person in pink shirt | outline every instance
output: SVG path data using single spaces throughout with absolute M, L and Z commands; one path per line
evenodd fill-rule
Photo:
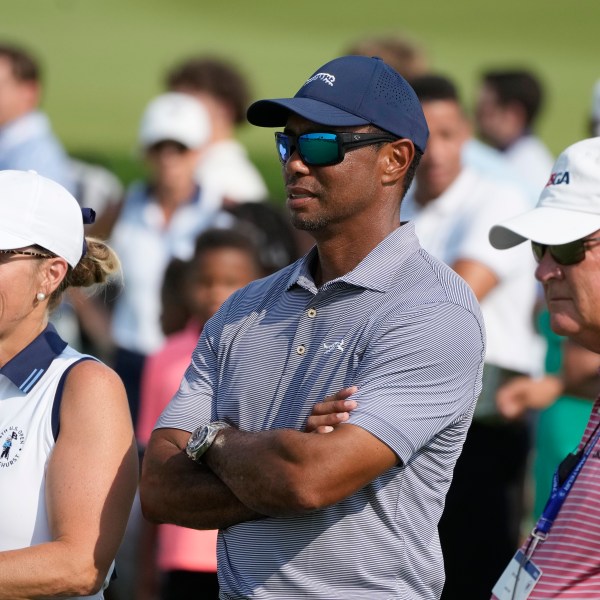
M 247 237 L 236 231 L 225 229 L 213 229 L 201 234 L 197 240 L 194 256 L 187 266 L 179 289 L 191 317 L 184 329 L 168 336 L 164 345 L 159 351 L 149 357 L 142 374 L 140 409 L 136 430 L 138 444 L 143 448 L 147 444 L 155 424 L 162 411 L 177 390 L 197 342 L 204 323 L 215 313 L 230 294 L 262 275 L 263 271 L 254 245 Z M 163 574 L 160 595 L 161 600 L 172 600 L 185 597 L 214 599 L 218 597 L 218 584 L 216 572 L 216 545 L 217 531 L 199 531 L 167 524 L 156 526 L 144 521 L 140 538 L 140 572 L 136 593 L 137 600 L 147 600 L 157 597 L 158 573 Z M 171 292 L 175 286 L 166 280 Z M 170 307 L 164 306 L 162 311 L 167 312 Z

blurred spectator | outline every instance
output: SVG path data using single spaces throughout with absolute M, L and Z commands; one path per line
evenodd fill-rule
M 92 208 L 96 213 L 96 221 L 90 229 L 90 234 L 104 239 L 108 238 L 121 206 L 124 195 L 124 187 L 120 180 L 108 169 L 102 165 L 77 159 L 71 157 L 70 164 L 74 179 L 75 195 L 82 206 Z
M 53 132 L 48 117 L 38 108 L 41 100 L 42 86 L 40 68 L 37 62 L 30 53 L 19 47 L 7 44 L 0 44 L 0 169 L 34 170 L 66 187 L 71 193 L 75 193 L 74 183 L 68 158 L 61 144 Z
M 476 105 L 476 122 L 478 135 L 493 147 L 501 151 L 513 167 L 525 178 L 532 183 L 539 192 L 545 185 L 553 163 L 553 157 L 541 140 L 534 133 L 534 126 L 542 107 L 544 96 L 541 83 L 534 74 L 526 70 L 491 70 L 483 73 Z
M 187 279 L 189 267 L 189 262 L 178 258 L 173 258 L 169 263 L 164 274 L 161 290 L 161 305 L 162 309 L 160 318 L 161 328 L 164 335 L 169 336 L 183 330 L 191 318 L 191 314 L 187 298 L 183 291 L 187 284 Z
M 199 188 L 195 180 L 195 171 L 202 151 L 210 137 L 210 117 L 200 102 L 184 94 L 168 93 L 155 98 L 146 108 L 140 125 L 139 140 L 149 171 L 149 181 L 134 183 L 130 188 L 112 234 L 112 245 L 121 257 L 125 282 L 122 292 L 116 297 L 112 322 L 112 335 L 117 346 L 115 368 L 125 382 L 134 421 L 136 421 L 140 379 L 145 357 L 158 349 L 164 341 L 160 323 L 160 290 L 166 266 L 173 257 L 188 259 L 192 255 L 196 236 L 214 223 L 221 206 L 221 197 Z
M 168 301 L 178 295 L 175 307 L 185 305 L 191 318 L 184 330 L 169 336 L 160 350 L 148 358 L 143 374 L 140 409 L 137 431 L 138 444 L 145 446 L 160 414 L 178 388 L 198 340 L 203 325 L 218 309 L 231 293 L 264 274 L 256 247 L 244 234 L 232 230 L 212 229 L 201 234 L 197 241 L 194 257 L 186 266 L 184 284 L 166 292 L 170 282 L 165 278 L 163 297 Z M 157 597 L 156 591 L 159 586 L 159 574 L 165 574 L 160 596 L 161 600 L 178 600 L 182 598 L 198 597 L 216 599 L 218 595 L 218 582 L 216 572 L 216 547 L 217 531 L 199 531 L 168 524 L 158 526 L 143 520 L 139 546 L 140 564 L 137 582 L 136 600 L 151 600 Z M 163 305 L 163 315 L 171 312 L 170 306 Z M 182 262 L 176 265 L 174 273 L 181 273 Z
M 431 73 L 429 59 L 423 46 L 405 34 L 368 38 L 355 42 L 346 53 L 367 56 L 378 56 L 395 69 L 408 81 Z M 471 136 L 462 146 L 462 164 L 483 173 L 487 177 L 492 177 L 504 182 L 509 181 L 522 188 L 523 192 L 527 194 L 533 206 L 537 200 L 539 188 L 534 186 L 515 169 L 511 165 L 499 150 Z
M 172 68 L 167 74 L 166 85 L 169 90 L 189 94 L 201 101 L 206 107 L 210 115 L 211 123 L 211 132 L 210 143 L 205 150 L 197 171 L 198 181 L 202 187 L 223 197 L 226 203 L 237 202 L 261 201 L 267 198 L 268 192 L 262 177 L 254 165 L 250 162 L 245 149 L 234 137 L 236 126 L 245 122 L 245 113 L 250 97 L 247 83 L 239 71 L 232 65 L 221 59 L 207 56 L 200 56 L 190 58 Z
M 591 109 L 590 116 L 589 132 L 592 137 L 600 136 L 600 79 L 595 84 L 593 91 L 592 98 L 592 105 Z
M 254 243 L 258 250 L 261 263 L 266 274 L 270 274 L 288 265 L 303 255 L 308 249 L 314 245 L 314 239 L 309 235 L 310 242 L 307 249 L 303 249 L 306 244 L 304 237 L 291 224 L 289 217 L 274 203 L 266 202 L 262 203 L 248 203 L 231 205 L 225 210 L 236 218 L 233 228 L 247 235 Z
M 529 409 L 542 409 L 537 420 L 534 459 L 534 486 L 535 500 L 533 514 L 535 520 L 539 517 L 549 496 L 554 472 L 564 457 L 576 447 L 584 431 L 590 412 L 590 405 L 597 397 L 600 386 L 600 356 L 573 341 L 558 335 L 550 329 L 550 317 L 546 308 L 538 319 L 540 329 L 547 341 L 548 349 L 545 362 L 545 376 L 538 378 L 522 377 L 514 378 L 498 391 L 498 402 L 501 412 L 513 419 Z
M 413 78 L 427 74 L 429 70 L 429 61 L 425 50 L 420 44 L 405 33 L 399 33 L 394 35 L 377 36 L 364 38 L 356 41 L 347 48 L 343 53 L 348 55 L 373 56 L 379 57 L 409 81 Z
M 491 178 L 461 163 L 461 152 L 470 135 L 469 125 L 452 82 L 441 76 L 426 76 L 412 80 L 412 85 L 421 101 L 430 132 L 427 149 L 416 172 L 415 182 L 402 206 L 402 218 L 412 220 L 422 246 L 435 257 L 447 263 L 469 283 L 481 304 L 488 340 L 482 388 L 472 424 L 456 466 L 440 525 L 440 537 L 446 568 L 446 582 L 442 598 L 483 598 L 488 593 L 514 549 L 521 521 L 523 486 L 529 448 L 529 425 L 521 420 L 509 422 L 499 417 L 495 403 L 495 394 L 499 383 L 515 375 L 535 372 L 540 366 L 532 349 L 536 344 L 531 318 L 535 299 L 535 284 L 532 277 L 534 259 L 526 247 L 510 254 L 493 249 L 488 240 L 488 232 L 491 225 L 529 208 L 529 200 L 518 187 Z

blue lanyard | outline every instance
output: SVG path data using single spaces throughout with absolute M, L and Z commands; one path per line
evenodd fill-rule
M 560 487 L 559 482 L 558 468 L 555 472 L 553 478 L 551 495 L 545 506 L 544 510 L 533 531 L 533 536 L 545 539 L 553 524 L 576 479 L 597 442 L 600 437 L 600 430 L 597 426 L 597 430 L 592 440 L 586 444 L 585 449 L 581 457 L 566 479 Z

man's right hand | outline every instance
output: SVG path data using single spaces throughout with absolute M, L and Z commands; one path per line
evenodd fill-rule
M 350 387 L 344 388 L 336 393 L 326 397 L 323 401 L 315 404 L 310 415 L 307 420 L 305 428 L 305 433 L 330 433 L 341 423 L 347 421 L 350 417 L 350 412 L 355 409 L 358 405 L 356 401 L 347 399 L 359 390 L 355 385 Z

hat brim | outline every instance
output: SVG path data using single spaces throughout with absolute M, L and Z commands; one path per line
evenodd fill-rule
M 319 124 L 333 126 L 357 126 L 370 124 L 367 120 L 320 101 L 309 98 L 283 98 L 279 99 L 260 100 L 254 103 L 248 108 L 247 119 L 253 125 L 265 127 L 274 127 L 285 126 L 290 114 L 293 113 Z
M 531 240 L 546 245 L 556 245 L 565 244 L 583 238 L 600 229 L 600 215 L 549 207 L 539 206 L 528 212 L 508 220 L 491 228 L 489 235 L 489 241 L 496 249 L 506 249 L 517 245 L 527 240 Z
M 0 249 L 5 250 L 10 250 L 28 247 L 28 246 L 35 245 L 35 242 L 31 239 L 22 237 L 6 231 L 0 231 Z
M 191 140 L 182 138 L 184 137 L 171 134 L 164 134 L 166 135 L 157 134 L 157 135 L 145 137 L 139 140 L 140 145 L 143 150 L 147 150 L 154 146 L 160 144 L 158 143 L 172 142 L 180 144 L 189 150 L 199 147 L 199 144 L 194 145 Z

